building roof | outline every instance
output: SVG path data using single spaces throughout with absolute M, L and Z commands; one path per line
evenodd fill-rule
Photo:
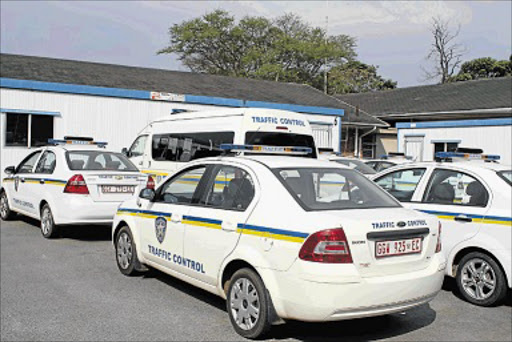
M 429 85 L 366 93 L 335 95 L 339 99 L 359 107 L 370 114 L 383 119 L 395 119 L 406 116 L 410 119 L 410 117 L 417 117 L 430 114 L 438 118 L 447 116 L 463 112 L 466 118 L 480 115 L 494 111 L 493 117 L 500 109 L 509 109 L 502 111 L 503 116 L 510 116 L 512 105 L 512 77 L 507 77 L 477 80 L 462 82 L 457 82 L 438 85 Z M 472 113 L 467 111 L 475 111 Z
M 324 94 L 311 86 L 292 83 L 275 82 L 196 73 L 136 67 L 41 57 L 7 54 L 0 54 L 0 76 L 4 78 L 102 87 L 161 92 L 243 100 L 316 107 L 323 107 L 345 110 L 344 122 L 356 121 L 364 124 L 384 126 L 388 124 L 367 114 L 355 116 L 347 105 L 335 98 Z

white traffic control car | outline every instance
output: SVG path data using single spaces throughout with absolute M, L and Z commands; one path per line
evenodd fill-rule
M 444 275 L 445 259 L 441 252 L 439 220 L 434 216 L 403 208 L 399 202 L 357 171 L 331 162 L 288 156 L 247 155 L 206 158 L 194 161 L 164 180 L 156 190 L 144 189 L 139 196 L 120 205 L 113 223 L 113 239 L 118 267 L 123 274 L 132 275 L 144 270 L 144 266 L 153 267 L 226 299 L 229 318 L 236 332 L 247 338 L 256 338 L 266 332 L 272 324 L 283 323 L 285 319 L 308 321 L 331 321 L 381 315 L 407 310 L 432 300 L 440 290 Z M 275 150 L 299 153 L 310 148 L 227 145 L 222 149 L 269 152 Z
M 381 159 L 373 159 L 365 161 L 364 162 L 366 165 L 372 168 L 377 172 L 380 172 L 388 168 L 392 167 L 396 165 L 400 165 L 409 163 L 413 162 L 413 158 L 402 153 L 388 153 L 390 154 L 381 156 Z
M 512 288 L 512 264 L 511 260 L 512 220 L 512 167 L 483 161 L 483 160 L 496 161 L 496 156 L 471 155 L 460 153 L 443 152 L 435 156 L 442 157 L 450 157 L 454 162 L 430 162 L 405 164 L 385 170 L 372 178 L 375 182 L 403 203 L 405 207 L 436 215 L 443 220 L 442 238 L 443 250 L 447 260 L 446 274 L 451 277 L 455 277 L 460 292 L 467 301 L 478 305 L 489 306 L 498 304 L 506 296 L 507 288 Z M 469 160 L 461 161 L 461 157 Z
M 34 150 L 15 167 L 11 166 L 5 169 L 6 176 L 0 190 L 0 215 L 3 220 L 8 220 L 18 213 L 40 220 L 42 235 L 46 238 L 52 238 L 58 235 L 58 226 L 73 224 L 110 224 L 120 203 L 130 198 L 141 189 L 151 186 L 151 179 L 139 172 L 135 166 L 121 153 L 110 152 L 105 150 L 106 143 L 94 143 L 91 138 L 64 137 L 66 140 L 50 140 L 48 146 Z

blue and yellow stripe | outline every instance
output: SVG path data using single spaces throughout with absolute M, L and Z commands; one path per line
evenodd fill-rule
M 447 220 L 454 220 L 455 217 L 463 215 L 473 220 L 472 222 L 476 223 L 495 224 L 508 226 L 512 226 L 512 217 L 501 217 L 495 216 L 477 215 L 461 213 L 446 212 L 440 211 L 424 210 L 420 210 L 426 213 L 435 215 L 439 218 Z
M 301 243 L 309 236 L 309 234 L 295 231 L 280 229 L 244 224 L 237 224 L 237 231 L 238 233 L 270 238 L 278 240 Z M 165 217 L 168 221 L 172 217 L 171 213 L 147 210 L 119 208 L 117 212 L 118 215 L 123 215 L 134 216 L 143 218 L 154 219 L 158 217 Z M 214 219 L 191 216 L 183 216 L 182 223 L 188 225 L 220 230 L 222 227 L 222 221 Z
M 44 181 L 43 185 L 47 184 L 52 185 L 65 186 L 68 182 L 64 180 L 45 178 L 41 178 L 23 177 L 24 183 L 31 184 L 41 184 L 41 181 Z M 3 181 L 6 182 L 11 182 L 15 180 L 14 178 L 10 177 L 8 178 L 4 178 Z

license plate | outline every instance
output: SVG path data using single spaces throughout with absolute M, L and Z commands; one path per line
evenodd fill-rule
M 135 189 L 135 186 L 123 185 L 102 185 L 101 188 L 102 193 L 129 193 L 133 194 Z
M 387 241 L 380 241 L 376 242 L 375 252 L 376 258 L 392 256 L 404 255 L 408 254 L 421 253 L 422 245 L 422 238 L 414 238 L 412 239 L 399 240 Z

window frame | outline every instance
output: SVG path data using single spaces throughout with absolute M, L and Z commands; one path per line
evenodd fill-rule
M 52 118 L 52 139 L 55 135 L 55 126 L 56 124 L 54 119 L 56 115 L 50 114 L 35 114 L 28 111 L 22 111 L 16 112 L 7 110 L 0 113 L 4 115 L 5 119 L 1 121 L 3 121 L 1 126 L 4 126 L 3 131 L 3 138 L 1 142 L 3 148 L 12 148 L 16 149 L 25 148 L 39 148 L 43 145 L 32 146 L 32 116 L 39 115 L 48 116 Z M 7 121 L 9 115 L 25 115 L 28 117 L 27 128 L 27 145 L 13 145 L 7 144 Z
M 42 150 L 38 150 L 34 151 L 28 155 L 17 165 L 15 170 L 15 174 L 26 174 L 28 173 L 33 174 L 36 166 L 38 163 L 40 159 L 42 154 Z M 39 155 L 36 160 L 32 168 L 31 172 L 19 172 L 20 167 L 22 164 L 27 162 L 33 155 L 38 154 L 39 152 Z
M 204 207 L 204 205 L 198 202 L 203 198 L 206 187 L 205 183 L 211 176 L 212 169 L 214 165 L 210 164 L 202 164 L 198 165 L 194 165 L 182 170 L 182 171 L 171 177 L 158 187 L 154 198 L 152 202 L 167 205 L 193 206 L 196 207 Z M 162 192 L 164 188 L 167 184 L 172 182 L 186 173 L 199 168 L 206 168 L 192 196 L 192 202 L 188 203 L 168 203 L 161 200 Z
M 413 193 L 411 197 L 411 200 L 405 201 L 399 200 L 399 202 L 404 203 L 422 203 L 422 201 L 414 200 L 413 199 L 419 186 L 422 181 L 424 176 L 427 174 L 428 168 L 426 167 L 406 167 L 408 168 L 403 168 L 389 172 L 373 180 L 376 184 L 380 186 L 378 183 L 379 180 L 389 176 L 394 173 L 410 171 L 415 170 L 424 170 L 423 174 L 420 177 L 413 191 Z M 383 189 L 388 192 L 388 191 L 381 187 Z M 393 195 L 392 196 L 395 198 Z
M 128 158 L 135 157 L 143 156 L 145 152 L 146 148 L 147 140 L 149 136 L 148 134 L 142 134 L 144 135 L 139 135 L 133 142 L 128 150 Z M 144 147 L 144 151 L 140 154 L 133 154 L 132 149 L 137 141 L 145 136 L 146 140 L 146 143 Z
M 428 181 L 426 184 L 425 189 L 421 201 L 422 204 L 441 205 L 445 206 L 448 205 L 452 205 L 462 207 L 470 208 L 474 207 L 479 208 L 486 208 L 490 205 L 492 192 L 489 189 L 486 183 L 482 181 L 479 177 L 464 171 L 454 169 L 438 167 L 433 169 L 430 174 Z M 485 205 L 471 205 L 459 203 L 449 203 L 451 204 L 442 203 L 428 202 L 426 201 L 427 195 L 430 191 L 430 190 L 436 171 L 446 171 L 456 173 L 460 173 L 467 176 L 472 178 L 477 181 L 481 183 L 485 190 L 487 194 L 487 200 Z
M 50 175 L 54 173 L 57 165 L 56 163 L 52 171 L 53 172 L 47 173 L 49 172 L 36 172 L 38 168 L 40 163 L 43 161 L 43 157 L 47 154 L 53 154 L 55 158 L 55 162 L 57 163 L 57 154 L 50 150 L 44 150 L 39 159 L 38 162 L 37 162 L 33 173 L 38 174 L 50 174 Z
M 211 172 L 208 176 L 208 182 L 206 182 L 204 191 L 203 191 L 201 196 L 197 205 L 198 206 L 210 209 L 225 210 L 239 212 L 243 212 L 247 211 L 250 206 L 254 203 L 256 196 L 256 184 L 255 177 L 247 170 L 241 167 L 233 165 L 227 164 L 211 164 L 212 167 Z M 252 198 L 250 202 L 245 209 L 229 208 L 225 208 L 216 206 L 212 206 L 204 204 L 208 195 L 208 191 L 215 181 L 218 171 L 224 167 L 242 170 L 244 172 L 251 178 L 254 189 L 254 193 Z

